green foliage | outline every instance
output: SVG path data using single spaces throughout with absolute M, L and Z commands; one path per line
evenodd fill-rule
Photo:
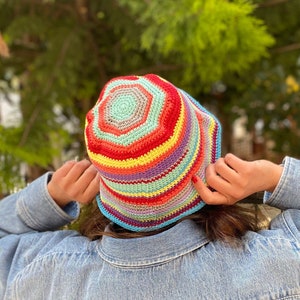
M 25 185 L 24 177 L 21 176 L 22 172 L 22 162 L 16 158 L 11 155 L 7 155 L 2 153 L 1 155 L 0 162 L 0 197 L 7 195 L 16 190 L 24 187 Z
M 251 131 L 255 126 L 258 120 L 263 121 L 264 127 L 263 131 L 265 138 L 274 142 L 273 150 L 282 154 L 294 156 L 299 156 L 300 136 L 300 100 L 299 85 L 294 77 L 285 72 L 284 68 L 280 66 L 272 68 L 266 62 L 261 69 L 256 75 L 250 86 L 248 87 L 248 91 L 244 93 L 243 101 L 234 100 L 235 109 L 238 109 L 239 114 L 248 116 L 248 127 Z
M 250 104 L 258 94 L 269 94 L 274 96 L 275 90 L 267 89 L 264 83 L 259 84 L 256 80 L 263 73 L 268 74 L 284 64 L 284 76 L 276 79 L 280 86 L 290 73 L 297 79 L 296 68 L 297 55 L 284 55 L 284 51 L 268 50 L 275 43 L 269 32 L 276 38 L 276 47 L 282 47 L 289 43 L 294 43 L 299 36 L 299 1 L 295 0 L 283 5 L 272 6 L 272 13 L 263 7 L 264 1 L 256 1 L 257 10 L 252 1 L 237 0 L 231 1 L 209 0 L 170 0 L 158 1 L 122 0 L 100 1 L 78 0 L 0 0 L 0 31 L 9 45 L 11 54 L 10 58 L 0 58 L 0 93 L 18 92 L 21 96 L 22 123 L 16 128 L 0 127 L 0 157 L 3 163 L 0 169 L 0 181 L 4 182 L 2 190 L 13 187 L 9 183 L 20 182 L 20 164 L 25 161 L 30 166 L 38 165 L 50 170 L 57 158 L 68 159 L 68 154 L 83 156 L 85 151 L 82 131 L 84 127 L 85 114 L 94 104 L 104 83 L 111 78 L 118 75 L 156 73 L 173 82 L 178 86 L 185 89 L 198 99 L 212 103 L 222 120 L 226 121 L 225 108 L 230 111 L 237 106 L 249 111 L 249 119 L 254 120 L 261 116 L 257 115 L 258 109 L 251 109 Z M 219 98 L 210 90 L 220 81 L 227 89 Z M 268 67 L 261 71 L 261 58 L 268 59 Z M 285 13 L 289 13 L 289 20 L 280 12 L 283 6 Z M 260 107 L 265 107 L 269 100 L 263 100 Z M 283 104 L 287 101 L 297 101 L 291 98 L 285 98 Z M 281 92 L 282 97 L 292 97 Z M 293 35 L 289 34 L 292 27 Z M 295 113 L 292 109 L 288 114 Z
M 21 172 L 20 167 L 21 169 L 22 155 L 24 159 L 28 156 L 27 153 L 15 147 L 15 139 L 20 130 L 16 128 L 6 129 L 0 126 L 0 151 L 1 155 L 0 160 L 0 195 L 5 194 L 13 190 L 17 186 L 21 187 L 23 184 L 21 176 L 20 177 Z
M 136 30 L 134 25 L 115 4 L 104 1 L 88 3 L 84 1 L 44 1 L 11 0 L 0 2 L 0 30 L 9 46 L 11 54 L 9 59 L 0 58 L 0 92 L 5 93 L 18 92 L 21 96 L 21 103 L 22 123 L 16 128 L 7 128 L 1 127 L 1 139 L 0 154 L 5 164 L 0 173 L 0 181 L 7 182 L 10 176 L 20 178 L 19 171 L 12 172 L 14 165 L 18 167 L 21 162 L 25 162 L 31 166 L 36 165 L 51 169 L 58 156 L 64 159 L 73 158 L 77 153 L 81 158 L 84 154 L 83 130 L 85 115 L 95 102 L 102 86 L 109 78 L 127 72 L 147 63 L 146 55 L 138 51 L 134 40 L 131 35 Z M 15 77 L 20 82 L 19 86 L 14 86 L 13 81 Z
M 137 18 L 137 24 L 143 26 L 144 30 L 141 36 L 141 46 L 146 50 L 160 53 L 164 57 L 169 57 L 171 61 L 182 66 L 182 77 L 185 82 L 193 81 L 197 77 L 203 88 L 209 89 L 212 83 L 224 78 L 229 73 L 241 73 L 253 63 L 262 57 L 267 55 L 267 48 L 273 45 L 274 40 L 268 33 L 262 21 L 253 16 L 254 6 L 248 1 L 224 1 L 214 0 L 206 1 L 202 0 L 156 1 L 124 1 L 118 1 L 128 5 L 133 13 Z
M 273 150 L 282 156 L 287 155 L 292 155 L 296 157 L 300 157 L 299 146 L 299 133 L 298 129 L 300 124 L 299 88 L 300 80 L 300 46 L 299 42 L 300 30 L 300 19 L 298 18 L 300 11 L 300 2 L 297 0 L 291 0 L 275 5 L 275 1 L 258 1 L 258 7 L 255 13 L 260 18 L 264 20 L 270 32 L 276 39 L 276 44 L 270 51 L 270 57 L 252 65 L 252 69 L 239 77 L 235 76 L 227 78 L 228 88 L 231 98 L 227 105 L 229 111 L 237 112 L 248 115 L 248 130 L 254 131 L 257 120 L 262 120 L 264 125 L 262 134 L 266 141 L 271 141 L 273 144 Z

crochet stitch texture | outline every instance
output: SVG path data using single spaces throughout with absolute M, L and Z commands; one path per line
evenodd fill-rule
M 125 76 L 112 79 L 104 87 L 95 106 L 88 112 L 86 117 L 85 138 L 87 150 L 90 159 L 101 175 L 99 196 L 97 200 L 99 208 L 104 215 L 116 224 L 133 231 L 150 231 L 164 227 L 175 222 L 183 217 L 191 214 L 202 208 L 204 204 L 191 183 L 191 178 L 195 173 L 205 180 L 205 169 L 209 163 L 213 163 L 220 155 L 221 126 L 216 118 L 183 90 L 176 88 L 173 84 L 154 74 L 150 74 L 143 76 Z

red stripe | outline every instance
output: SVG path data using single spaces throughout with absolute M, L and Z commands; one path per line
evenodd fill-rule
M 157 219 L 153 220 L 145 221 L 144 222 L 129 218 L 123 215 L 118 211 L 109 206 L 102 202 L 103 206 L 107 211 L 108 212 L 116 218 L 125 223 L 132 226 L 140 227 L 144 228 L 156 226 L 166 222 L 177 217 L 196 206 L 202 201 L 200 197 L 197 197 L 195 200 L 186 206 L 183 207 L 177 211 L 172 214 L 168 215 L 161 219 Z
M 98 141 L 96 136 L 94 136 L 92 125 L 94 118 L 92 111 L 88 112 L 87 117 L 88 125 L 86 129 L 86 134 L 88 142 L 88 147 L 91 152 L 98 153 L 100 148 L 101 154 L 114 159 L 120 159 L 120 153 L 122 153 L 122 160 L 130 158 L 136 158 L 148 152 L 149 150 L 157 147 L 166 141 L 173 133 L 180 114 L 181 106 L 181 102 L 177 101 L 174 101 L 174 97 L 180 97 L 176 88 L 170 84 L 159 79 L 159 83 L 158 88 L 166 89 L 166 95 L 159 120 L 159 124 L 155 131 L 151 132 L 141 139 L 130 145 L 130 147 L 118 145 L 108 141 Z M 155 84 L 158 82 L 158 80 L 155 76 L 154 80 L 149 80 Z M 155 97 L 153 100 L 153 105 L 155 105 Z
M 146 121 L 149 114 L 149 110 L 150 110 L 153 99 L 153 95 L 147 91 L 144 87 L 139 84 L 135 83 L 137 84 L 125 85 L 126 88 L 136 88 L 139 90 L 141 90 L 144 95 L 147 95 L 147 101 L 145 109 L 143 113 L 144 113 L 143 118 L 139 121 L 131 126 L 124 129 L 117 128 L 117 127 L 106 122 L 106 120 L 101 118 L 99 120 L 98 126 L 101 131 L 111 133 L 117 136 L 128 133 L 128 132 L 137 127 L 138 127 Z M 107 102 L 111 102 L 111 95 L 115 90 L 119 90 L 119 86 L 111 90 L 109 95 L 104 99 L 101 100 L 101 105 L 98 106 L 98 115 L 100 116 L 106 108 Z
M 115 198 L 119 199 L 119 201 L 131 204 L 146 205 L 151 205 L 155 206 L 164 204 L 174 197 L 191 181 L 191 177 L 198 171 L 202 163 L 203 163 L 204 147 L 200 147 L 200 150 L 198 156 L 195 160 L 194 164 L 186 175 L 181 181 L 168 190 L 156 196 L 150 197 L 152 198 L 146 197 L 140 197 L 124 196 L 112 190 L 108 185 L 101 181 L 105 189 L 111 193 Z M 201 145 L 204 140 L 205 134 L 201 131 Z
M 92 161 L 99 168 L 106 172 L 123 174 L 127 174 L 139 172 L 142 172 L 151 168 L 174 152 L 174 148 L 177 148 L 179 144 L 181 144 L 184 137 L 184 132 L 179 137 L 179 138 L 173 146 L 167 151 L 154 158 L 151 162 L 142 166 L 140 165 L 131 167 L 121 168 L 118 166 L 118 162 L 116 160 L 116 166 L 110 166 L 102 165 L 101 162 Z M 114 144 L 108 143 L 104 140 L 102 144 L 106 143 L 106 144 L 111 146 L 111 150 L 118 154 L 118 160 L 123 160 L 124 158 L 122 151 L 128 151 L 128 146 L 125 150 L 125 147 L 119 146 L 118 147 Z M 142 139 L 137 142 L 140 146 L 135 145 L 135 147 L 140 147 L 143 151 L 144 155 L 147 150 L 151 150 L 153 148 L 153 140 L 148 139 L 146 144 L 146 139 Z M 91 140 L 89 136 L 90 132 L 86 129 L 86 135 L 91 142 L 87 146 L 90 151 L 92 143 L 97 143 L 97 141 Z M 185 111 L 184 121 L 182 127 L 182 132 L 186 127 L 187 121 L 187 111 Z M 151 148 L 147 148 L 147 144 L 151 144 Z M 137 151 L 136 154 L 140 154 Z M 102 148 L 101 153 L 102 155 Z

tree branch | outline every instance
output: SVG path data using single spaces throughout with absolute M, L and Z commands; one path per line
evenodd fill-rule
M 45 95 L 48 93 L 52 86 L 57 74 L 57 70 L 62 64 L 66 55 L 67 49 L 69 48 L 70 44 L 71 37 L 74 33 L 71 33 L 62 46 L 60 54 L 54 67 L 53 70 L 52 74 L 45 87 L 43 91 L 39 100 L 38 100 L 36 105 L 28 121 L 21 138 L 18 146 L 20 146 L 24 145 L 29 135 L 30 131 L 36 120 L 40 112 L 41 106 L 43 102 L 43 95 Z
M 273 6 L 284 3 L 290 1 L 288 0 L 271 0 L 267 1 L 263 3 L 257 5 L 257 7 L 268 7 Z
M 280 47 L 272 49 L 271 52 L 273 52 L 275 54 L 279 54 L 292 51 L 299 50 L 300 48 L 300 43 L 295 43 L 293 44 L 292 44 L 285 46 Z
M 7 57 L 9 57 L 10 56 L 8 47 L 3 38 L 0 32 L 0 56 Z

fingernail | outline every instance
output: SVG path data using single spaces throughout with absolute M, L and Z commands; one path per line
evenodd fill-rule
M 194 174 L 191 179 L 193 183 L 196 183 L 198 179 Z

